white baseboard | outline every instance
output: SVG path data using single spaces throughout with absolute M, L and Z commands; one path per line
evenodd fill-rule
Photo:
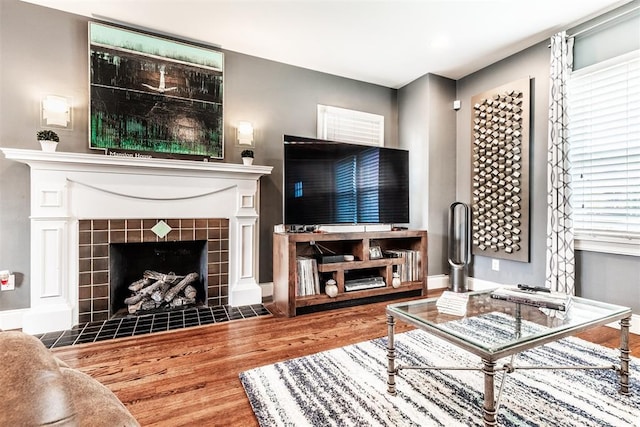
M 476 291 L 487 290 L 503 286 L 507 286 L 507 285 L 489 281 L 479 279 L 471 277 L 467 277 L 467 283 L 468 289 Z
M 507 285 L 497 283 L 473 278 L 474 277 L 468 277 L 466 282 L 467 286 L 467 289 L 476 291 L 492 289 L 498 287 Z M 438 275 L 428 276 L 428 290 L 439 289 L 445 289 L 450 287 L 449 276 L 445 274 Z
M 272 297 L 273 295 L 273 282 L 268 282 L 264 283 L 259 283 L 259 285 L 262 291 L 262 296 L 263 300 L 266 298 Z
M 17 309 L 13 310 L 0 311 L 0 330 L 4 330 L 21 329 L 24 314 L 30 309 Z M 467 280 L 467 285 L 469 289 L 474 291 L 490 289 L 503 285 L 497 283 L 469 277 Z M 439 289 L 447 289 L 449 286 L 449 280 L 448 275 L 443 274 L 439 275 L 428 276 L 428 290 Z M 263 298 L 273 296 L 273 282 L 259 283 Z M 633 314 L 631 320 L 630 332 L 636 334 L 640 335 L 640 315 Z M 606 325 L 616 329 L 620 329 L 619 322 L 615 322 Z
M 428 290 L 440 289 L 444 289 L 449 288 L 449 279 L 448 275 L 442 274 L 438 275 L 428 276 L 427 281 L 427 286 Z
M 0 311 L 0 330 L 5 330 L 3 331 L 18 329 L 22 329 L 23 323 L 23 317 L 30 309 L 16 309 L 12 310 Z
M 507 286 L 498 283 L 467 277 L 467 289 L 476 291 L 492 289 L 501 286 Z M 450 287 L 449 276 L 445 274 L 438 275 L 428 276 L 428 290 L 439 289 L 445 289 Z

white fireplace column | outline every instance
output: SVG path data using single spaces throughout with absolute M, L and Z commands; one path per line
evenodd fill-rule
M 78 323 L 78 235 L 78 220 L 85 219 L 169 218 L 229 218 L 229 304 L 235 306 L 261 303 L 262 294 L 257 281 L 258 262 L 259 180 L 262 175 L 271 174 L 272 167 L 265 166 L 248 166 L 226 163 L 121 157 L 93 154 L 64 153 L 60 152 L 48 153 L 31 150 L 0 148 L 8 159 L 28 164 L 31 169 L 31 305 L 23 318 L 23 331 L 34 334 L 68 329 Z

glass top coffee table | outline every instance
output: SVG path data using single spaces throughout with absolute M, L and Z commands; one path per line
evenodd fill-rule
M 573 296 L 566 311 L 542 310 L 535 306 L 492 298 L 491 290 L 468 293 L 467 314 L 460 316 L 440 313 L 436 305 L 438 298 L 424 299 L 388 305 L 386 309 L 388 334 L 388 393 L 396 395 L 395 376 L 403 369 L 475 369 L 484 372 L 484 394 L 483 417 L 486 426 L 496 425 L 496 415 L 500 397 L 496 401 L 494 389 L 494 376 L 497 371 L 512 372 L 519 367 L 512 365 L 513 360 L 496 370 L 496 360 L 578 333 L 595 326 L 603 325 L 619 320 L 621 325 L 620 346 L 620 365 L 572 367 L 563 366 L 551 367 L 539 367 L 539 369 L 613 369 L 618 372 L 620 379 L 619 393 L 629 394 L 629 348 L 628 339 L 631 308 L 603 303 Z M 396 365 L 394 334 L 396 318 L 441 338 L 482 358 L 482 368 L 418 366 L 408 366 Z M 493 335 L 473 333 L 479 323 L 490 328 L 499 323 L 503 333 Z M 505 334 L 504 329 L 513 332 Z

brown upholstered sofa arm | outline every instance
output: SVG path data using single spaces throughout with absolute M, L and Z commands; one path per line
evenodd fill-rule
M 27 426 L 140 426 L 125 407 L 109 389 L 87 375 L 58 363 L 57 359 L 37 338 L 21 332 L 9 331 L 0 333 L 0 390 L 3 390 L 3 396 L 0 400 L 0 426 Z

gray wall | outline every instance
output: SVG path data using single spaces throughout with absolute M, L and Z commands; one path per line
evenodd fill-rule
M 272 232 L 274 224 L 282 223 L 282 134 L 312 137 L 316 136 L 316 104 L 320 103 L 385 115 L 385 145 L 397 147 L 397 90 L 307 70 L 232 52 L 225 51 L 225 162 L 239 163 L 241 149 L 235 146 L 233 124 L 240 120 L 252 121 L 256 129 L 255 164 L 274 166 L 273 174 L 261 180 L 260 271 L 259 278 L 261 282 L 271 281 L 272 257 Z M 39 149 L 35 134 L 39 128 L 39 99 L 44 94 L 58 94 L 74 97 L 73 129 L 58 132 L 61 140 L 57 150 L 69 152 L 93 152 L 88 149 L 88 81 L 87 18 L 81 17 L 15 0 L 0 0 L 0 7 L 0 114 L 0 147 Z M 17 273 L 17 291 L 0 293 L 0 310 L 29 307 L 29 166 L 0 158 L 0 242 L 0 267 Z
M 62 94 L 73 97 L 76 104 L 87 105 L 88 86 L 81 84 L 87 81 L 86 21 L 77 17 L 57 12 L 14 0 L 1 1 L 0 25 L 0 62 L 2 66 L 0 74 L 0 146 L 39 149 L 35 134 L 39 128 L 39 100 L 42 94 Z M 10 270 L 16 274 L 16 291 L 0 293 L 0 310 L 29 307 L 30 236 L 29 227 L 29 168 L 25 165 L 5 160 L 4 156 L 0 156 L 0 242 L 0 268 Z M 86 151 L 86 108 L 77 108 L 74 120 L 74 130 L 57 132 L 64 143 L 60 149 L 66 151 Z
M 239 120 L 251 121 L 256 129 L 255 163 L 274 166 L 272 175 L 261 180 L 260 271 L 260 282 L 272 281 L 272 234 L 274 225 L 282 223 L 282 165 L 283 157 L 282 140 L 283 134 L 311 137 L 316 137 L 316 126 L 317 104 L 330 105 L 378 114 L 385 116 L 385 145 L 393 147 L 398 145 L 397 103 L 395 90 L 353 80 L 338 77 L 231 52 L 225 52 L 225 89 L 226 155 L 227 161 L 239 161 L 239 148 L 233 146 L 232 137 L 235 133 L 231 125 Z
M 548 41 L 545 40 L 519 53 L 468 76 L 458 81 L 457 96 L 462 102 L 462 109 L 458 112 L 457 131 L 457 198 L 462 201 L 470 202 L 471 137 L 470 120 L 470 98 L 476 94 L 527 76 L 531 78 L 531 100 L 532 104 L 530 146 L 530 250 L 531 258 L 529 263 L 525 263 L 500 259 L 500 272 L 491 270 L 491 256 L 475 256 L 469 274 L 476 278 L 506 284 L 526 283 L 536 285 L 543 285 L 545 281 L 547 187 L 546 170 L 548 128 L 549 56 Z M 581 251 L 576 251 L 576 285 L 578 295 L 633 307 L 634 313 L 640 313 L 640 262 L 637 257 Z
M 455 98 L 456 81 L 431 74 L 427 74 L 398 90 L 399 134 L 400 146 L 410 150 L 411 188 L 410 206 L 411 210 L 411 228 L 429 230 L 428 270 L 429 275 L 448 274 L 447 253 L 447 235 L 448 207 L 455 201 L 456 179 L 456 112 L 452 109 Z
M 429 274 L 449 274 L 449 268 L 447 259 L 448 249 L 448 208 L 455 201 L 456 173 L 456 139 L 454 131 L 456 125 L 457 113 L 453 108 L 453 103 L 455 99 L 456 81 L 435 75 L 430 75 L 429 120 L 429 141 L 428 168 L 429 184 L 428 188 L 429 202 L 429 245 L 434 247 L 428 252 L 441 255 L 429 261 L 430 267 Z
M 507 284 L 525 283 L 532 284 L 544 284 L 545 274 L 546 220 L 546 180 L 547 126 L 549 79 L 549 50 L 545 41 L 458 81 L 457 95 L 462 105 L 457 117 L 457 144 L 458 154 L 457 195 L 460 200 L 469 203 L 471 198 L 471 116 L 470 98 L 474 95 L 522 78 L 530 77 L 531 88 L 530 177 L 530 263 L 526 263 L 501 259 L 499 272 L 491 270 L 491 256 L 474 256 L 469 275 L 477 278 Z
M 636 314 L 640 314 L 640 260 L 636 257 L 584 251 L 576 251 L 576 260 L 577 268 L 576 272 L 577 294 L 588 298 L 631 307 Z

